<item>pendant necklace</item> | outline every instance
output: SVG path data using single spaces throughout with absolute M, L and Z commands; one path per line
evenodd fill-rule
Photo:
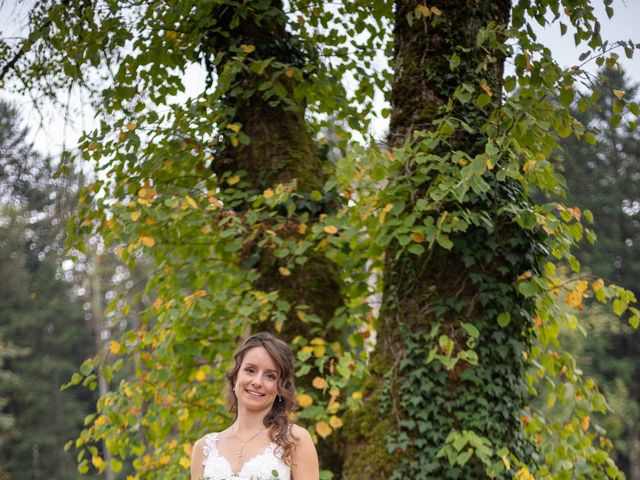
M 233 435 L 240 443 L 241 444 L 240 449 L 237 455 L 241 461 L 243 457 L 243 451 L 246 444 L 250 442 L 261 434 L 268 430 L 268 428 L 265 428 L 254 435 L 245 441 L 241 440 L 239 436 L 234 432 Z

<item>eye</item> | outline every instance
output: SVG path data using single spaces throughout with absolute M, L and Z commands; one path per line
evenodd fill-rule
M 252 367 L 246 367 L 245 369 L 245 373 L 246 372 L 251 374 L 255 372 L 255 369 Z
M 277 376 L 273 373 L 268 373 L 264 376 L 269 380 L 275 381 L 277 378 Z

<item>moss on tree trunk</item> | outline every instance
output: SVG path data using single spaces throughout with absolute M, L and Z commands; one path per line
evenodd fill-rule
M 465 209 L 487 212 L 493 223 L 489 226 L 472 226 L 465 232 L 456 234 L 450 251 L 437 246 L 420 256 L 404 253 L 396 256 L 397 246 L 392 246 L 386 253 L 383 302 L 378 322 L 378 338 L 371 364 L 372 378 L 364 396 L 364 406 L 351 425 L 345 460 L 345 479 L 360 479 L 365 468 L 370 479 L 407 478 L 486 478 L 485 466 L 476 453 L 464 465 L 452 464 L 446 456 L 437 457 L 452 432 L 471 431 L 492 441 L 492 447 L 506 447 L 521 460 L 529 460 L 531 449 L 523 437 L 519 418 L 524 405 L 523 362 L 532 305 L 518 293 L 516 275 L 536 268 L 540 254 L 536 239 L 499 211 L 500 206 L 528 201 L 515 181 L 469 201 Z M 429 2 L 430 14 L 414 20 L 411 25 L 406 18 L 425 6 L 419 1 L 396 1 L 394 77 L 389 145 L 400 146 L 417 130 L 434 130 L 433 123 L 458 87 L 465 82 L 490 96 L 489 108 L 478 108 L 475 102 L 454 102 L 452 115 L 470 126 L 455 132 L 447 149 L 463 151 L 472 157 L 484 151 L 486 136 L 481 130 L 493 108 L 499 105 L 502 87 L 503 57 L 500 51 L 488 52 L 477 44 L 479 30 L 491 24 L 507 25 L 511 1 L 453 1 Z M 478 356 L 477 366 L 463 360 L 450 370 L 438 361 L 426 361 L 430 350 L 441 348 L 437 341 L 442 334 L 453 340 L 454 353 L 462 349 L 470 338 L 462 323 L 474 325 L 480 332 L 474 348 Z M 511 312 L 511 321 L 505 329 L 495 319 L 503 311 Z M 460 64 L 452 67 L 452 55 L 458 55 Z M 445 204 L 435 216 L 439 216 L 449 208 Z

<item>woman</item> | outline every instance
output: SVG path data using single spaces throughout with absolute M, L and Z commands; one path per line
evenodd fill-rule
M 264 480 L 319 480 L 318 457 L 312 440 L 307 430 L 290 422 L 290 414 L 295 406 L 294 366 L 295 360 L 290 348 L 286 343 L 267 333 L 259 333 L 250 337 L 234 354 L 234 366 L 226 375 L 228 389 L 227 400 L 230 410 L 236 414 L 235 422 L 223 432 L 206 434 L 194 444 L 191 462 L 191 480 L 203 479 L 224 480 L 234 478 Z

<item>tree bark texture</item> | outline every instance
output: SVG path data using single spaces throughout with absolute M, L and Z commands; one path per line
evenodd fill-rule
M 437 246 L 420 256 L 404 253 L 397 255 L 397 245 L 386 251 L 383 303 L 378 321 L 378 337 L 371 364 L 371 379 L 364 393 L 364 407 L 353 420 L 346 449 L 344 479 L 427 478 L 486 478 L 486 470 L 476 454 L 461 466 L 437 457 L 451 432 L 471 431 L 493 442 L 493 447 L 506 447 L 520 459 L 528 462 L 531 448 L 523 438 L 520 420 L 523 406 L 523 355 L 532 306 L 518 294 L 516 275 L 536 268 L 539 257 L 537 243 L 505 216 L 495 213 L 502 204 L 526 201 L 518 184 L 499 183 L 489 197 L 475 196 L 464 207 L 473 211 L 489 211 L 493 218 L 493 226 L 473 226 L 452 238 L 454 245 L 450 251 Z M 464 120 L 474 131 L 457 129 L 447 150 L 462 150 L 472 157 L 484 151 L 486 138 L 481 129 L 501 95 L 504 57 L 500 51 L 490 52 L 495 60 L 486 63 L 487 51 L 477 46 L 478 30 L 492 23 L 502 26 L 508 25 L 511 1 L 463 0 L 428 2 L 437 12 L 409 23 L 406 17 L 425 5 L 419 1 L 399 0 L 395 2 L 395 33 L 394 80 L 391 96 L 391 126 L 387 142 L 393 147 L 400 146 L 417 131 L 434 129 L 433 123 L 459 84 L 468 83 L 493 95 L 489 108 L 479 109 L 473 101 L 453 107 L 453 117 Z M 479 364 L 461 361 L 449 371 L 438 361 L 425 362 L 431 348 L 438 348 L 438 337 L 443 334 L 454 340 L 454 352 L 462 349 L 469 338 L 461 323 L 473 324 L 481 332 L 475 347 Z M 511 311 L 512 322 L 504 329 L 495 320 L 501 311 Z M 455 52 L 461 60 L 457 68 L 450 67 L 450 58 Z M 435 215 L 439 216 L 449 208 L 445 203 Z
M 287 92 L 287 100 L 268 99 L 258 87 L 268 77 L 244 70 L 236 78 L 242 92 L 229 92 L 222 101 L 226 110 L 231 112 L 229 122 L 240 124 L 243 133 L 251 139 L 249 144 L 234 145 L 227 141 L 221 145 L 210 167 L 218 176 L 244 171 L 243 179 L 249 183 L 249 189 L 258 192 L 295 181 L 297 198 L 293 215 L 287 215 L 287 206 L 283 206 L 273 224 L 265 225 L 263 231 L 274 228 L 276 222 L 280 224 L 279 235 L 290 238 L 303 237 L 299 229 L 300 223 L 314 224 L 322 213 L 329 213 L 336 208 L 335 200 L 327 196 L 318 201 L 311 198 L 312 191 L 322 192 L 327 177 L 329 162 L 322 158 L 305 121 L 305 106 L 302 101 L 294 99 L 294 89 L 301 80 L 285 74 L 279 76 L 278 80 Z M 312 332 L 312 325 L 301 320 L 292 307 L 279 335 L 289 342 L 299 334 L 307 338 L 320 335 L 329 343 L 340 339 L 338 331 L 328 324 L 336 310 L 344 305 L 338 268 L 321 254 L 310 252 L 305 263 L 294 268 L 289 276 L 282 275 L 278 269 L 283 265 L 270 248 L 257 246 L 257 238 L 254 244 L 245 246 L 246 257 L 241 259 L 250 268 L 255 268 L 261 276 L 252 288 L 268 292 L 277 291 L 280 298 L 294 305 L 307 305 L 306 313 L 315 315 L 324 321 L 323 330 Z M 313 61 L 314 54 L 286 30 L 286 18 L 281 0 L 274 0 L 254 5 L 242 14 L 226 5 L 213 12 L 211 30 L 203 36 L 203 50 L 216 74 L 220 76 L 233 59 L 235 53 L 229 48 L 241 44 L 256 46 L 250 57 L 257 60 L 270 60 L 296 68 Z M 321 441 L 318 447 L 322 468 L 340 472 L 341 457 L 330 443 Z M 311 388 L 311 379 L 319 373 L 312 370 L 310 374 L 298 379 L 297 383 Z M 263 330 L 275 330 L 272 321 L 266 321 L 257 327 Z M 233 207 L 241 216 L 249 205 L 241 204 Z M 223 58 L 214 67 L 212 59 L 221 53 Z

